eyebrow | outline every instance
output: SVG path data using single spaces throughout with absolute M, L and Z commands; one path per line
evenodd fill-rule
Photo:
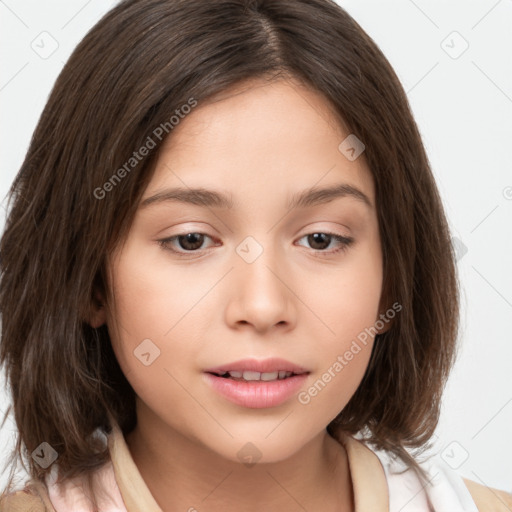
M 167 202 L 180 202 L 199 206 L 223 209 L 233 209 L 234 203 L 231 196 L 219 191 L 211 190 L 203 188 L 174 188 L 161 191 L 143 200 L 141 204 L 141 208 L 145 208 L 151 205 Z M 367 195 L 357 188 L 351 185 L 342 183 L 334 186 L 321 188 L 310 188 L 293 195 L 286 205 L 287 209 L 291 210 L 301 208 L 305 208 L 327 203 L 339 198 L 346 197 L 352 197 L 362 202 L 372 209 L 373 205 Z

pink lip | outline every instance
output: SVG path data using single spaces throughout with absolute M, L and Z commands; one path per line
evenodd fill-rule
M 204 377 L 207 383 L 216 391 L 222 395 L 228 400 L 240 406 L 251 408 L 268 408 L 277 406 L 281 404 L 298 392 L 307 378 L 308 373 L 303 373 L 299 375 L 295 375 L 285 379 L 270 381 L 250 381 L 244 382 L 218 376 L 211 373 L 203 373 Z
M 222 374 L 231 371 L 253 371 L 263 373 L 270 373 L 278 371 L 286 371 L 293 372 L 297 374 L 308 373 L 308 370 L 283 359 L 277 358 L 269 358 L 264 360 L 250 359 L 246 359 L 235 361 L 231 363 L 227 363 L 222 365 L 204 370 L 204 372 Z

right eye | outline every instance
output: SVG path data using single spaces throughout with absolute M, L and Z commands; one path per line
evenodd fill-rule
M 187 256 L 188 254 L 201 253 L 200 249 L 206 238 L 212 238 L 203 233 L 193 232 L 179 234 L 165 239 L 163 239 L 158 241 L 159 245 L 165 250 L 173 252 L 180 256 Z M 172 246 L 175 241 L 180 246 L 182 250 L 176 249 L 176 245 Z

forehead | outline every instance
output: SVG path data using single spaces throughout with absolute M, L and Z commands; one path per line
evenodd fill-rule
M 198 187 L 231 189 L 235 200 L 238 193 L 247 195 L 247 188 L 267 195 L 269 189 L 288 192 L 288 198 L 303 189 L 343 182 L 363 190 L 368 197 L 373 197 L 373 182 L 363 154 L 354 161 L 348 160 L 339 147 L 349 134 L 338 114 L 334 112 L 332 105 L 319 93 L 296 82 L 285 80 L 270 82 L 260 79 L 245 82 L 220 93 L 204 102 L 198 101 L 198 105 L 175 126 L 160 148 L 154 174 L 143 199 L 163 187 Z
M 198 106 L 175 127 L 163 145 L 163 150 L 171 150 L 180 145 L 192 142 L 200 136 L 218 142 L 223 138 L 229 136 L 228 143 L 233 150 L 237 141 L 247 134 L 246 130 L 232 133 L 245 127 L 253 134 L 248 142 L 254 144 L 258 142 L 258 137 L 266 133 L 271 134 L 285 133 L 289 138 L 299 140 L 305 133 L 311 138 L 311 131 L 317 131 L 320 136 L 325 135 L 326 130 L 337 133 L 337 139 L 348 131 L 343 119 L 328 100 L 319 92 L 300 83 L 292 78 L 268 81 L 262 78 L 254 78 L 237 84 L 206 99 L 198 101 Z

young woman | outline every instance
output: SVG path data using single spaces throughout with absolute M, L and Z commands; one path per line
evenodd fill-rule
M 5 489 L 0 510 L 103 511 L 358 511 L 444 511 L 511 510 L 512 495 L 464 479 L 432 458 L 421 460 L 438 422 L 442 391 L 455 357 L 458 311 L 456 271 L 447 223 L 422 142 L 399 80 L 376 45 L 344 10 L 329 0 L 126 0 L 114 8 L 83 38 L 58 78 L 11 191 L 12 204 L 0 246 L 2 333 L 0 359 L 7 372 L 19 435 L 12 459 L 26 463 L 30 478 L 24 490 Z

